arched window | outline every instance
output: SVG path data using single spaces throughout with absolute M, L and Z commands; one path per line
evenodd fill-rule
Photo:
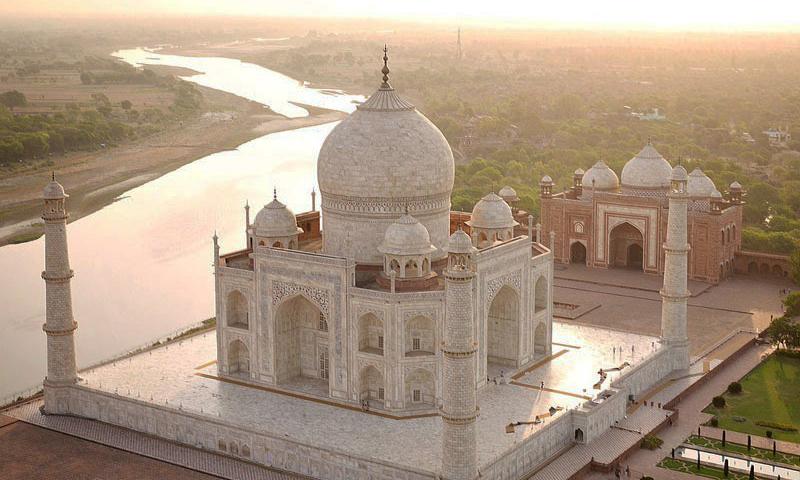
M 725 234 L 724 230 L 721 230 L 720 233 L 721 244 L 724 245 L 725 245 Z
M 275 248 L 283 248 L 283 246 L 281 242 L 279 241 L 277 241 L 273 243 L 272 247 Z
M 548 300 L 548 281 L 544 276 L 540 276 L 537 280 L 535 284 L 534 299 L 535 297 L 535 311 L 538 312 L 546 309 Z
M 247 298 L 238 290 L 233 290 L 228 294 L 226 302 L 226 317 L 228 326 L 239 328 L 249 328 L 249 312 Z
M 406 262 L 405 269 L 405 277 L 417 277 L 420 275 L 418 265 L 415 260 L 410 260 Z
M 581 222 L 575 222 L 574 229 L 575 233 L 579 233 L 580 234 L 584 233 L 584 224 Z
M 359 318 L 358 331 L 359 351 L 381 355 L 383 355 L 384 347 L 384 335 L 383 322 L 377 316 L 372 313 L 368 313 Z
M 228 369 L 229 373 L 234 373 L 249 374 L 250 370 L 250 364 L 249 351 L 246 345 L 242 341 L 237 339 L 232 342 L 229 346 L 228 357 Z

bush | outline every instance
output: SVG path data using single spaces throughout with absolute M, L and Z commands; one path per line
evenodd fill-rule
M 742 387 L 740 383 L 738 382 L 733 382 L 728 385 L 727 390 L 729 393 L 734 394 L 740 394 L 742 391 Z
M 715 416 L 716 417 L 712 417 L 709 423 L 711 427 L 718 427 L 719 423 L 719 421 L 717 417 Z
M 712 401 L 713 406 L 717 408 L 724 408 L 726 404 L 725 398 L 721 396 L 715 396 Z
M 642 476 L 640 480 L 654 480 L 653 477 L 649 476 Z
M 642 440 L 640 446 L 645 449 L 654 450 L 659 448 L 663 445 L 663 440 L 656 436 L 647 434 Z
M 755 424 L 759 426 L 780 430 L 788 432 L 794 432 L 798 431 L 797 427 L 787 424 L 783 424 L 775 422 L 763 421 L 756 421 Z
M 773 432 L 771 430 L 767 430 L 766 433 L 766 437 L 771 439 L 772 437 L 773 439 Z

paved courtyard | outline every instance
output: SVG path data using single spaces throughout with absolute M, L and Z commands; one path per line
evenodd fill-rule
M 435 472 L 439 469 L 441 442 L 439 417 L 393 419 L 320 402 L 313 398 L 299 399 L 287 395 L 216 379 L 216 364 L 208 364 L 216 355 L 215 333 L 210 332 L 81 373 L 84 383 L 93 388 L 155 402 L 219 418 L 248 427 L 266 430 L 293 440 L 330 449 L 349 452 L 358 456 L 378 458 Z M 596 371 L 627 361 L 633 364 L 652 348 L 655 338 L 591 327 L 554 323 L 554 356 L 539 363 L 537 367 L 518 380 L 526 385 L 491 384 L 479 393 L 481 414 L 477 425 L 479 464 L 484 465 L 539 429 L 542 425 L 518 428 L 514 434 L 505 434 L 505 425 L 511 422 L 531 420 L 554 406 L 573 408 L 595 393 L 590 387 L 597 379 Z M 621 357 L 616 350 L 617 346 L 634 347 L 634 353 L 626 351 Z M 545 390 L 540 389 L 540 382 L 545 382 Z
M 660 335 L 661 300 L 659 292 L 662 280 L 661 276 L 619 269 L 592 269 L 576 265 L 561 266 L 555 272 L 554 302 L 576 305 L 601 305 L 570 321 L 577 324 L 591 325 L 654 336 Z M 769 323 L 771 315 L 781 316 L 781 299 L 780 290 L 790 286 L 786 281 L 758 277 L 736 276 L 717 285 L 689 281 L 689 288 L 693 295 L 689 300 L 688 323 L 692 354 L 697 356 L 735 330 L 763 330 Z

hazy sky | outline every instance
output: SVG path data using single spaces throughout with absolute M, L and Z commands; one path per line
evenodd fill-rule
M 213 15 L 351 17 L 358 18 L 369 17 L 404 20 L 460 22 L 470 24 L 493 23 L 513 23 L 533 26 L 612 28 L 621 27 L 639 29 L 724 29 L 728 30 L 751 29 L 800 29 L 800 0 L 774 0 L 766 1 L 742 0 L 501 0 L 197 0 L 27 0 L 0 0 L 0 14 L 47 15 L 90 15 L 94 14 L 135 15 Z

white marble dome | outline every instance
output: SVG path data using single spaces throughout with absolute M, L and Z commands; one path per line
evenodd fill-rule
M 295 214 L 285 205 L 275 198 L 271 202 L 266 205 L 259 211 L 254 220 L 253 225 L 253 230 L 255 235 L 261 237 L 287 237 L 302 233 L 302 229 L 297 226 Z
M 465 254 L 474 252 L 476 250 L 473 246 L 470 237 L 459 227 L 449 238 L 447 246 L 447 250 L 449 253 L 460 254 Z
M 472 212 L 471 219 L 466 222 L 471 228 L 488 229 L 495 229 L 512 228 L 519 224 L 514 220 L 511 208 L 501 197 L 494 193 L 490 193 L 482 198 L 475 206 Z
M 622 186 L 635 189 L 641 188 L 648 189 L 657 189 L 669 187 L 672 172 L 672 168 L 668 161 L 648 142 L 648 143 L 639 153 L 627 162 L 623 168 L 621 178 Z
M 504 186 L 498 193 L 498 194 L 504 201 L 509 202 L 514 202 L 519 200 L 517 193 L 512 187 L 508 186 Z
M 429 230 L 432 242 L 438 250 L 433 259 L 442 258 L 449 231 L 450 198 L 454 181 L 454 161 L 451 148 L 439 129 L 409 103 L 398 96 L 385 77 L 382 85 L 372 96 L 332 130 L 321 147 L 318 159 L 317 175 L 322 201 L 324 253 L 353 259 L 358 263 L 379 264 L 383 259 L 376 247 L 382 242 L 384 231 L 407 209 Z
M 716 188 L 712 180 L 699 168 L 695 168 L 688 176 L 688 180 L 687 189 L 689 196 L 700 198 L 709 198 L 716 189 Z
M 619 179 L 616 173 L 601 160 L 600 160 L 583 174 L 582 181 L 583 190 L 592 189 L 603 191 L 617 190 L 619 187 Z
M 385 233 L 383 242 L 379 245 L 378 249 L 381 253 L 393 255 L 427 255 L 437 250 L 431 242 L 429 232 L 419 221 L 410 215 L 405 214 L 387 228 Z
M 68 197 L 62 185 L 54 179 L 46 185 L 43 191 L 43 198 L 47 200 L 51 200 L 62 199 Z

